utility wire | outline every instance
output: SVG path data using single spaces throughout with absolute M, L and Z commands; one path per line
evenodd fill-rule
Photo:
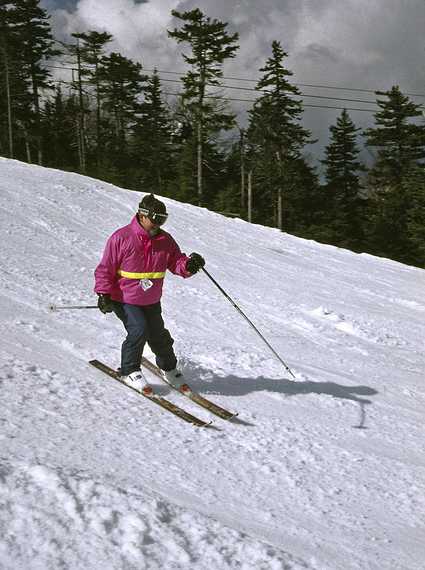
M 300 97 L 316 98 L 320 99 L 324 99 L 349 102 L 364 103 L 376 105 L 376 101 L 367 100 L 353 99 L 334 97 L 308 94 L 304 93 L 300 93 Z M 266 94 L 271 92 L 265 89 L 247 88 L 229 85 L 219 85 L 218 88 L 240 90 L 245 91 L 249 91 L 259 93 L 264 93 Z M 178 80 L 166 79 L 161 79 L 162 82 L 167 82 L 182 83 Z
M 314 84 L 294 83 L 295 86 L 305 87 L 317 89 L 342 90 L 347 91 L 360 92 L 374 94 L 378 91 L 382 91 L 382 89 L 367 89 L 348 87 Z M 183 72 L 164 70 L 143 68 L 142 71 L 151 73 L 155 72 L 159 73 L 177 75 L 181 77 L 185 75 Z M 222 79 L 254 83 L 258 82 L 258 79 L 253 79 L 230 76 L 223 76 Z M 413 97 L 418 97 L 425 98 L 425 93 L 407 93 L 405 95 Z M 244 88 L 236 86 L 226 86 L 235 89 L 261 91 L 254 88 Z M 73 67 L 69 68 L 46 65 L 48 67 L 62 69 L 78 69 Z M 84 62 L 83 66 L 92 65 Z M 72 65 L 73 62 L 63 62 Z M 163 81 L 171 81 L 173 80 L 161 79 Z M 347 99 L 341 99 L 344 100 L 350 101 Z M 367 103 L 371 103 L 369 100 Z M 364 102 L 359 100 L 358 100 L 360 102 Z
M 349 107 L 345 106 L 341 107 L 328 105 L 317 105 L 313 104 L 303 103 L 303 107 L 326 109 L 337 110 L 358 111 L 375 113 L 378 111 L 375 109 L 361 108 Z M 238 102 L 249 103 L 253 104 L 258 100 L 254 99 L 245 99 L 222 96 L 205 95 L 205 99 L 215 99 L 225 101 L 233 101 Z M 75 89 L 76 82 L 70 82 L 62 80 L 51 80 L 53 83 L 65 85 Z M 179 97 L 183 95 L 183 93 L 180 93 L 164 91 L 162 93 L 165 95 L 169 95 Z M 90 97 L 95 97 L 95 96 L 86 91 L 83 92 Z M 81 82 L 85 84 L 90 84 L 90 82 L 85 81 Z
M 303 104 L 304 108 L 305 107 L 341 110 L 362 111 L 367 112 L 376 113 L 376 109 L 358 108 L 342 107 L 321 105 L 307 104 Z M 255 103 L 257 101 L 253 99 L 245 99 L 233 98 L 221 96 L 205 96 L 205 98 L 212 99 L 219 99 L 227 101 L 247 102 L 251 103 Z M 164 91 L 163 93 L 166 95 L 181 96 L 183 93 L 168 92 Z
M 303 107 L 337 110 L 358 111 L 368 112 L 372 113 L 376 113 L 378 111 L 375 109 L 361 108 L 347 107 L 345 106 L 341 107 L 328 105 L 317 105 L 313 104 L 303 103 Z M 253 104 L 258 100 L 254 99 L 245 99 L 222 96 L 205 95 L 205 99 L 215 99 L 225 101 L 231 101 L 249 103 Z M 69 82 L 62 80 L 50 80 L 54 83 L 57 83 L 70 86 L 75 88 L 75 82 Z M 162 93 L 165 95 L 169 95 L 179 97 L 183 95 L 183 93 L 180 93 L 164 91 Z M 89 96 L 95 96 L 88 92 L 84 92 Z M 85 84 L 90 84 L 90 82 L 85 81 L 81 82 Z
M 339 110 L 358 111 L 376 113 L 375 109 L 360 108 L 342 107 L 322 105 L 308 104 L 303 104 L 304 107 L 326 109 L 335 110 Z M 253 104 L 257 101 L 254 99 L 245 99 L 233 98 L 221 96 L 205 96 L 205 98 L 210 99 L 216 99 L 224 101 L 232 101 L 249 103 Z M 75 89 L 74 82 L 69 82 L 62 80 L 54 80 L 53 82 L 69 86 Z M 163 91 L 163 95 L 169 95 L 178 97 L 184 95 L 180 93 Z M 96 98 L 96 95 L 84 90 L 83 89 L 84 94 L 92 98 Z M 87 84 L 89 82 L 83 82 Z
M 324 99 L 329 100 L 350 102 L 359 103 L 364 103 L 374 105 L 378 104 L 374 101 L 368 100 L 353 99 L 338 97 L 333 97 L 322 95 L 316 95 L 303 93 L 299 93 L 301 98 L 307 98 Z M 219 85 L 218 88 L 238 90 L 245 91 L 260 93 L 270 93 L 270 91 L 264 89 L 248 88 L 230 85 Z M 161 82 L 181 83 L 181 80 L 178 80 L 161 78 Z M 78 68 L 63 68 L 55 66 L 46 66 L 54 69 L 68 69 L 74 71 Z M 229 99 L 230 100 L 237 100 L 242 101 L 239 99 Z M 151 71 L 149 70 L 143 70 L 146 71 Z
M 340 90 L 361 92 L 374 94 L 378 91 L 382 91 L 382 89 L 366 89 L 347 87 L 326 85 L 312 84 L 298 83 L 294 83 L 294 85 L 299 86 L 313 88 L 331 89 Z M 227 79 L 245 82 L 258 82 L 258 79 L 253 79 L 236 77 L 228 76 L 223 76 L 222 78 L 227 80 Z M 161 70 L 157 69 L 155 70 L 159 73 L 178 75 L 183 76 L 185 73 L 166 70 Z M 417 94 L 419 93 L 405 93 L 406 95 L 416 97 L 421 97 L 425 98 L 425 93 Z M 149 72 L 154 72 L 155 69 L 145 69 L 143 70 Z
M 301 99 L 308 98 L 336 101 L 341 101 L 355 103 L 363 103 L 373 105 L 377 105 L 376 101 L 329 96 L 325 95 L 317 95 L 301 92 L 300 95 Z M 242 87 L 231 85 L 219 85 L 218 88 L 229 89 L 262 93 L 270 93 L 270 91 L 263 89 L 259 89 L 247 87 Z M 181 80 L 161 78 L 160 81 L 162 82 L 181 83 Z M 319 108 L 333 108 L 329 106 L 308 105 L 304 105 Z M 63 69 L 76 70 L 76 68 L 62 68 L 54 66 L 46 66 L 57 69 Z M 374 93 L 373 91 L 357 89 L 356 91 Z M 227 100 L 242 101 L 241 99 L 229 98 Z M 151 72 L 152 70 L 145 69 L 142 71 Z M 348 110 L 362 110 L 358 109 L 352 108 Z M 169 73 L 173 73 L 177 74 L 177 72 L 166 72 Z M 327 87 L 328 89 L 332 89 L 332 87 Z M 337 88 L 340 89 L 345 90 L 345 88 Z M 342 107 L 334 107 L 339 109 Z M 245 81 L 251 81 L 250 79 Z M 375 112 L 379 109 L 375 109 Z

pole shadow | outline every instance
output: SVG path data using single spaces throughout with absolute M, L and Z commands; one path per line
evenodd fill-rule
M 223 396 L 244 396 L 254 392 L 264 391 L 292 396 L 312 394 L 327 395 L 331 397 L 354 402 L 359 405 L 359 423 L 352 427 L 359 429 L 367 429 L 365 425 L 366 419 L 366 406 L 373 404 L 369 397 L 379 394 L 377 390 L 365 385 L 345 385 L 334 382 L 306 381 L 292 381 L 287 378 L 277 379 L 272 379 L 262 376 L 255 378 L 245 378 L 232 375 L 221 377 L 211 375 L 211 371 L 195 365 L 190 369 L 185 371 L 188 382 L 196 390 L 208 397 L 216 395 Z M 212 380 L 207 380 L 208 376 Z

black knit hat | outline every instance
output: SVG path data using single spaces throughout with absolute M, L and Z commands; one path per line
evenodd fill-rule
M 158 199 L 152 194 L 145 195 L 139 204 L 139 209 L 147 210 L 153 213 L 166 214 L 166 207 L 164 203 Z
M 154 196 L 154 194 L 148 194 L 150 195 L 145 195 L 139 204 L 139 208 L 138 213 L 147 216 L 152 222 L 158 225 L 162 225 L 166 221 L 168 216 L 165 204 Z

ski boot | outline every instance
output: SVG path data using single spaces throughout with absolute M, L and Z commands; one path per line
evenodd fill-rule
M 146 378 L 141 370 L 137 370 L 124 377 L 123 375 L 122 379 L 125 384 L 141 393 L 152 393 L 152 388 L 147 382 Z

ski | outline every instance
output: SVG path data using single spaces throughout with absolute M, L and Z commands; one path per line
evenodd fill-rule
M 156 394 L 151 387 L 148 387 L 142 391 L 137 390 L 137 389 L 127 385 L 121 378 L 117 371 L 103 363 L 97 360 L 92 360 L 88 363 L 135 392 L 160 406 L 164 409 L 170 412 L 181 419 L 198 427 L 207 427 L 212 426 L 211 422 L 204 421 L 192 415 L 183 409 L 177 406 L 171 402 Z
M 237 413 L 233 413 L 219 406 L 196 392 L 187 384 L 183 384 L 178 388 L 175 387 L 167 381 L 160 368 L 143 356 L 142 358 L 141 364 L 145 367 L 159 378 L 165 382 L 171 387 L 190 399 L 192 401 L 210 412 L 223 419 L 229 420 L 237 416 Z

